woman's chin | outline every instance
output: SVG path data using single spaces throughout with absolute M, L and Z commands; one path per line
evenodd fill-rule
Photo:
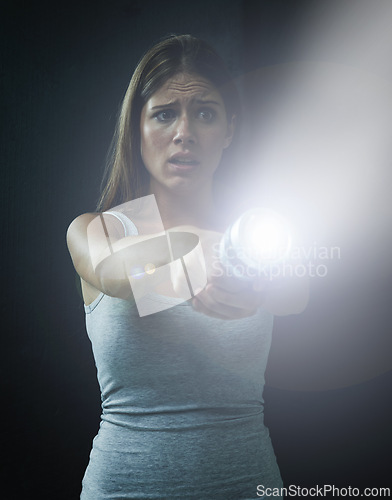
M 173 196 L 193 196 L 199 191 L 199 187 L 194 184 L 188 183 L 176 183 L 178 184 L 172 186 L 169 188 L 169 192 L 173 194 Z
M 206 185 L 208 184 L 212 185 L 212 178 L 209 182 L 198 178 L 186 177 L 178 177 L 170 179 L 170 182 L 164 183 L 167 190 L 173 193 L 173 195 L 193 195 L 200 193 L 200 191 L 205 189 Z

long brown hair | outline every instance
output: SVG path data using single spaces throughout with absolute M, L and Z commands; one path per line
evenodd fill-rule
M 165 38 L 151 48 L 142 58 L 135 69 L 123 101 L 118 119 L 102 186 L 102 191 L 97 207 L 97 211 L 105 211 L 112 207 L 140 197 L 146 195 L 149 184 L 149 175 L 143 164 L 140 151 L 140 119 L 143 106 L 148 100 L 168 79 L 181 72 L 197 74 L 209 80 L 220 92 L 225 105 L 228 118 L 236 114 L 238 120 L 240 106 L 238 93 L 222 59 L 209 44 L 190 35 L 172 35 Z

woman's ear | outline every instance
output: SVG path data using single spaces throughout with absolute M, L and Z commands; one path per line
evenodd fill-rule
M 231 118 L 232 119 L 228 119 L 227 130 L 225 139 L 224 148 L 225 149 L 230 145 L 234 136 L 235 129 L 236 125 L 236 116 L 234 113 Z

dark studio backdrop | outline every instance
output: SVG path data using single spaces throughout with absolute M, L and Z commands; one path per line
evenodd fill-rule
M 291 61 L 291 49 L 301 27 L 311 22 L 310 1 L 233 1 L 163 2 L 116 0 L 109 2 L 28 3 L 7 1 L 2 3 L 1 80 L 2 155 L 2 257 L 1 435 L 0 497 L 6 500 L 35 498 L 77 499 L 93 438 L 98 428 L 101 403 L 90 344 L 85 330 L 83 307 L 65 240 L 67 226 L 79 214 L 94 210 L 106 155 L 114 128 L 117 111 L 133 70 L 142 52 L 167 33 L 192 33 L 212 43 L 223 56 L 235 76 L 247 74 L 259 68 Z M 390 486 L 391 411 L 391 354 L 389 313 L 392 296 L 390 286 L 391 269 L 385 238 L 358 256 L 350 247 L 331 279 L 315 284 L 308 309 L 302 315 L 276 320 L 265 391 L 265 414 L 285 485 L 311 486 L 327 484 L 358 487 Z M 339 365 L 352 361 L 357 367 L 353 376 L 339 383 L 323 383 L 327 372 L 339 371 Z M 314 331 L 319 347 L 309 351 L 297 347 L 311 338 Z M 350 340 L 355 349 L 338 349 L 340 336 Z M 361 371 L 371 357 L 373 369 L 380 358 L 380 368 Z M 251 83 L 247 100 L 255 99 L 255 81 Z M 369 273 L 377 257 L 378 272 Z M 314 388 L 300 379 L 315 380 Z M 287 344 L 293 355 L 287 360 Z M 334 343 L 324 343 L 332 335 Z

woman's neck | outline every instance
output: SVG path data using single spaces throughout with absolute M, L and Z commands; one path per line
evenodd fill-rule
M 177 226 L 184 225 L 192 225 L 207 229 L 219 230 L 219 224 L 215 206 L 213 199 L 211 187 L 200 188 L 191 192 L 183 193 L 178 193 L 165 189 L 164 187 L 151 184 L 149 194 L 154 194 L 157 202 L 164 226 L 167 229 Z

